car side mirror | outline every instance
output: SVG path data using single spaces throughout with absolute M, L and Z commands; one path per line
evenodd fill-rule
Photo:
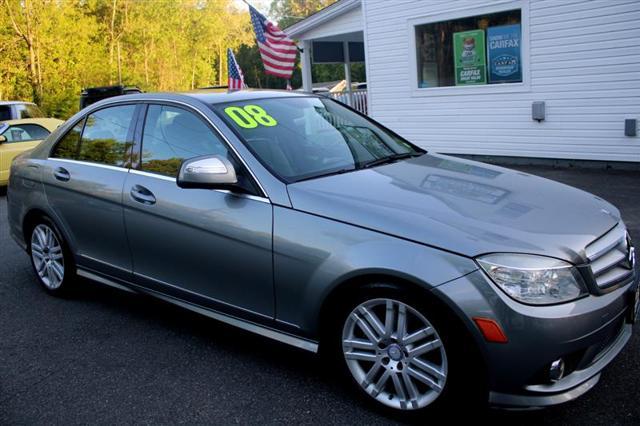
M 1 144 L 7 141 L 7 140 L 6 136 L 2 135 L 0 135 L 0 144 Z
M 219 155 L 209 155 L 189 159 L 184 161 L 181 165 L 177 180 L 177 185 L 182 188 L 222 189 L 229 189 L 238 183 L 236 172 L 234 167 L 228 159 Z

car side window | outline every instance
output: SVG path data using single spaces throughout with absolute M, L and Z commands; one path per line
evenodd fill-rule
M 20 125 L 10 126 L 6 131 L 2 133 L 8 143 L 15 142 L 25 142 L 45 139 L 50 133 L 49 131 L 41 126 L 33 124 L 24 124 Z
M 123 167 L 126 161 L 126 155 L 132 145 L 132 141 L 128 137 L 136 106 L 132 105 L 126 105 L 106 108 L 97 111 L 88 116 L 82 134 L 78 156 L 77 160 Z
M 85 120 L 83 119 L 77 124 L 61 138 L 54 148 L 50 156 L 53 158 L 70 159 L 77 159 L 78 149 L 80 138 Z
M 205 155 L 221 155 L 226 157 L 228 153 L 225 145 L 211 129 L 199 118 L 189 111 L 177 107 L 162 105 L 150 105 L 147 112 L 142 139 L 142 154 L 140 164 L 141 170 L 173 177 L 177 176 L 182 162 L 187 159 Z

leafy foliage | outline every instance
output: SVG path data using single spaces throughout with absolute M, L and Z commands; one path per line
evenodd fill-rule
M 145 91 L 182 91 L 213 85 L 227 84 L 226 47 L 233 48 L 250 88 L 285 88 L 286 81 L 265 74 L 255 41 L 247 9 L 230 0 L 0 0 L 0 53 L 3 59 L 0 68 L 0 99 L 33 101 L 39 104 L 48 116 L 67 118 L 77 111 L 82 88 L 118 84 L 138 86 Z M 270 15 L 283 28 L 330 4 L 336 0 L 272 0 Z M 342 80 L 345 76 L 342 65 L 314 65 L 314 81 Z M 364 81 L 364 67 L 360 64 L 353 64 L 353 81 Z M 299 64 L 291 81 L 294 87 L 302 86 Z
M 4 57 L 0 69 L 0 99 L 35 100 L 49 116 L 67 117 L 77 110 L 81 88 L 117 84 L 140 86 L 144 91 L 179 91 L 226 82 L 226 47 L 236 48 L 243 43 L 253 43 L 248 13 L 233 7 L 230 0 L 30 0 L 0 0 L 0 51 Z

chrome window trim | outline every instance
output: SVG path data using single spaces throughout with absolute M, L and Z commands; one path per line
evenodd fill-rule
M 269 204 L 272 204 L 268 198 L 247 194 L 237 193 L 227 190 L 217 189 L 212 190 L 220 193 L 229 194 L 240 198 L 244 198 L 253 200 Z M 142 176 L 159 179 L 171 182 L 176 183 L 176 178 L 172 178 L 168 176 L 163 175 L 139 170 L 135 169 L 130 169 L 130 173 Z
M 84 161 L 49 157 L 48 160 L 57 161 L 74 164 L 98 167 L 110 170 L 119 171 L 163 180 L 175 183 L 177 179 L 166 176 L 134 169 L 129 169 L 122 167 Z M 237 193 L 227 190 L 215 189 L 212 190 L 220 193 L 232 195 L 236 197 L 248 199 L 269 204 L 272 202 L 267 198 L 248 194 Z
M 176 183 L 176 178 L 171 178 L 171 177 L 160 174 L 153 173 L 135 169 L 130 169 L 130 173 L 133 174 L 159 179 Z
M 97 167 L 112 170 L 121 171 L 126 173 L 130 170 L 128 168 L 120 166 L 116 166 L 99 163 L 89 162 L 80 160 L 66 159 L 62 158 L 48 157 L 47 160 L 64 162 L 74 164 L 84 165 Z

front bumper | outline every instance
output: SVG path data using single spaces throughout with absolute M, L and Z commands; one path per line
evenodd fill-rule
M 612 292 L 599 296 L 590 296 L 573 302 L 552 306 L 527 306 L 514 301 L 496 288 L 480 270 L 435 288 L 433 291 L 463 318 L 485 358 L 490 389 L 489 400 L 491 405 L 506 408 L 527 408 L 548 406 L 570 401 L 590 390 L 599 380 L 601 371 L 616 357 L 630 339 L 632 328 L 629 320 L 632 307 L 630 295 L 637 286 L 637 278 Z M 503 329 L 509 341 L 503 344 L 486 342 L 473 321 L 473 317 L 491 318 L 497 321 Z M 552 384 L 547 375 L 549 364 L 561 357 L 567 362 L 567 372 L 561 380 Z
M 632 324 L 625 324 L 621 332 L 611 346 L 607 348 L 599 358 L 589 366 L 581 370 L 576 370 L 559 381 L 553 384 L 531 385 L 525 387 L 526 393 L 517 395 L 497 392 L 489 392 L 489 403 L 494 406 L 507 407 L 543 407 L 567 402 L 577 398 L 588 391 L 596 385 L 600 378 L 600 373 L 619 353 L 625 346 L 631 337 L 632 331 Z

